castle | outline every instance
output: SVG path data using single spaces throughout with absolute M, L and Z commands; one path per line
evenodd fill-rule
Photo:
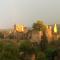
M 33 32 L 33 30 L 29 30 L 28 28 L 23 25 L 14 25 L 14 29 L 16 37 L 20 36 L 19 37 L 18 40 L 19 38 L 23 38 L 26 37 L 24 38 L 29 39 L 33 42 L 39 42 L 41 39 L 42 34 L 43 36 L 43 32 L 42 31 L 38 31 L 38 32 L 34 30 Z M 60 36 L 58 34 L 58 29 L 56 24 L 53 25 L 55 26 L 47 25 L 46 27 L 46 31 L 45 32 L 49 42 L 54 38 L 55 39 L 59 38 Z M 16 32 L 17 32 L 17 33 L 16 34 Z

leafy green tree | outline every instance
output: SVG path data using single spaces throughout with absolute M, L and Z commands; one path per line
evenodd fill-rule
M 54 51 L 55 51 L 55 48 L 52 48 L 48 47 L 45 54 L 46 54 L 46 56 L 47 60 L 52 60 L 52 56 Z
M 24 40 L 20 42 L 20 50 L 25 51 L 29 51 L 30 49 L 31 47 L 32 49 L 32 43 L 31 42 L 27 40 Z
M 44 31 L 46 28 L 44 23 L 43 22 L 43 21 L 38 20 L 35 24 L 34 22 L 32 28 L 35 30 L 40 31 L 40 30 Z
M 60 60 L 60 48 L 58 48 L 54 51 L 53 50 L 51 57 L 53 58 L 50 60 Z
M 19 50 L 20 52 L 20 58 L 23 60 L 24 59 L 25 60 L 29 60 L 31 57 L 33 53 L 34 55 L 34 50 L 31 42 L 27 40 L 20 42 L 21 43 L 20 46 Z M 23 59 L 23 57 L 24 57 L 24 58 Z M 29 58 L 28 59 L 28 57 L 29 57 Z

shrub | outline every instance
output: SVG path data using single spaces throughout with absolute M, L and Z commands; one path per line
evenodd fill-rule
M 19 53 L 18 49 L 14 47 L 10 42 L 9 44 L 3 45 L 4 44 L 0 44 L 1 48 L 0 46 L 0 60 L 19 60 L 19 59 L 18 57 Z
M 45 54 L 46 53 L 41 52 L 37 53 L 37 55 L 36 60 L 46 60 L 46 58 Z

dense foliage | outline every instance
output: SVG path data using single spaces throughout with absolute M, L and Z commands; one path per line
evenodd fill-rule
M 59 48 L 58 51 L 56 46 L 57 45 L 54 45 L 58 43 L 59 43 L 58 41 L 57 43 L 55 42 L 55 44 L 53 44 L 52 42 L 48 44 L 48 46 L 46 50 L 47 51 L 41 51 L 41 49 L 39 45 L 33 45 L 33 43 L 28 40 L 22 40 L 18 42 L 16 41 L 14 41 L 10 40 L 12 41 L 8 40 L 1 40 L 0 43 L 0 60 L 31 60 L 32 58 L 33 53 L 35 55 L 35 59 L 38 60 L 50 60 L 48 59 L 52 60 L 53 58 L 52 57 L 55 50 L 57 50 L 56 52 L 57 53 L 59 51 L 60 53 L 60 49 Z M 51 47 L 51 45 L 52 45 L 52 46 Z M 56 55 L 56 54 L 55 54 L 55 55 Z
M 39 20 L 35 23 L 33 23 L 32 28 L 35 30 L 40 31 L 40 30 L 44 31 L 46 28 L 45 24 L 43 23 L 44 22 Z

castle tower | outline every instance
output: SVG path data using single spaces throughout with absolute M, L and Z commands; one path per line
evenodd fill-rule
M 54 40 L 58 40 L 58 36 L 57 38 L 58 34 L 57 36 L 58 31 L 57 26 L 58 25 L 54 24 L 54 34 L 53 32 L 54 37 L 53 35 Z
M 46 30 L 46 33 L 48 40 L 49 43 L 51 41 L 53 36 L 52 33 L 52 26 L 48 26 Z

